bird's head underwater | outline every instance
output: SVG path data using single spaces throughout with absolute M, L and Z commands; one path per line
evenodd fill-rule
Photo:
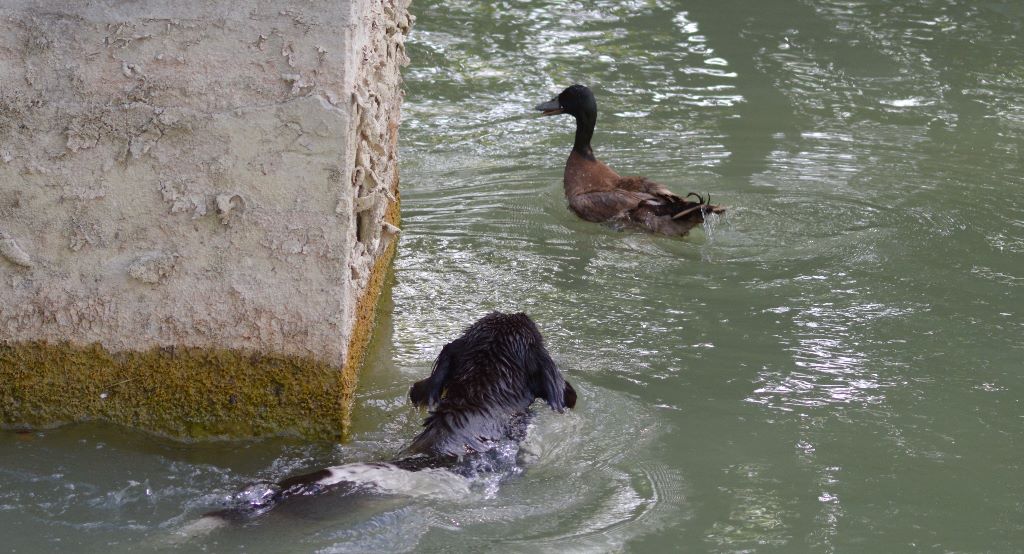
M 544 116 L 563 114 L 570 114 L 578 119 L 582 117 L 589 120 L 595 120 L 597 111 L 596 99 L 592 91 L 584 85 L 574 84 L 564 90 L 550 101 L 536 105 L 535 110 L 542 111 Z

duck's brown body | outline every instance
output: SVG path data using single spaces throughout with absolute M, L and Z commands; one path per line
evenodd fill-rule
M 621 176 L 607 165 L 596 159 L 590 144 L 597 118 L 596 100 L 589 89 L 581 85 L 573 85 L 549 102 L 536 106 L 547 115 L 566 113 L 575 117 L 577 124 L 575 143 L 565 166 L 564 179 L 565 194 L 571 210 L 585 221 L 605 222 L 632 227 L 664 235 L 681 236 L 703 221 L 707 214 L 725 212 L 723 207 L 709 204 L 709 200 L 693 193 L 682 198 L 661 185 L 641 176 Z M 692 195 L 697 201 L 688 200 Z
M 592 156 L 583 155 L 574 149 L 568 158 L 564 173 L 564 190 L 571 210 L 582 219 L 594 222 L 611 222 L 639 228 L 663 235 L 682 236 L 695 226 L 702 223 L 707 213 L 722 213 L 724 208 L 699 201 L 690 201 L 675 194 L 662 185 L 641 176 L 621 176 L 611 168 Z

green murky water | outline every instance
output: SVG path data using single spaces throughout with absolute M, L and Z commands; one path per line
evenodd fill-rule
M 387 458 L 416 432 L 419 416 L 403 399 L 409 383 L 425 374 L 441 346 L 489 309 L 526 310 L 539 324 L 556 359 L 582 396 L 572 415 L 542 414 L 530 440 L 535 456 L 521 476 L 475 483 L 469 492 L 318 506 L 254 526 L 222 530 L 179 547 L 215 551 L 374 551 L 1009 552 L 1024 549 L 1024 12 L 1019 1 L 784 1 L 586 2 L 416 2 L 402 131 L 403 227 L 394 283 L 361 387 L 354 442 L 338 446 L 267 442 L 249 445 L 185 447 L 110 428 L 84 425 L 27 437 L 0 437 L 0 521 L 5 549 L 127 550 L 159 545 L 172 530 L 257 479 L 275 479 L 326 464 Z M 620 232 L 578 220 L 565 208 L 560 176 L 572 137 L 571 119 L 522 116 L 573 81 L 590 85 L 598 96 L 600 114 L 594 144 L 597 155 L 624 174 L 642 173 L 684 192 L 707 191 L 731 210 L 715 227 L 681 240 Z

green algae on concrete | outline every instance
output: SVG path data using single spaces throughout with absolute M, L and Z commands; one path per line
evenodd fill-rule
M 295 357 L 198 348 L 156 348 L 143 352 L 110 352 L 98 345 L 80 346 L 63 343 L 28 342 L 16 344 L 0 343 L 0 421 L 7 428 L 50 427 L 65 423 L 97 419 L 122 424 L 176 438 L 199 439 L 245 437 L 286 434 L 315 439 L 340 438 L 348 420 L 353 387 L 344 385 L 344 372 L 323 362 Z
M 76 2 L 47 7 L 31 0 L 0 2 L 0 81 L 23 85 L 0 100 L 19 110 L 0 110 L 0 411 L 0 427 L 44 427 L 90 419 L 111 421 L 178 438 L 248 438 L 283 434 L 311 438 L 344 438 L 351 400 L 396 236 L 397 138 L 402 93 L 400 67 L 405 64 L 404 39 L 411 24 L 406 0 L 304 1 L 302 18 L 258 0 L 121 3 L 116 11 Z M 183 47 L 190 51 L 187 59 L 157 61 Z M 111 55 L 94 55 L 95 44 L 104 44 Z M 160 41 L 132 40 L 157 33 Z M 254 80 L 251 66 L 265 70 Z
M 192 440 L 242 438 L 288 435 L 314 440 L 343 440 L 347 435 L 354 391 L 376 320 L 377 308 L 393 262 L 398 242 L 392 240 L 375 262 L 367 288 L 357 304 L 355 321 L 344 366 L 340 368 L 312 358 L 194 347 L 163 347 L 141 352 L 110 352 L 99 344 L 81 345 L 35 341 L 15 343 L 0 341 L 0 427 L 20 429 L 45 428 L 78 421 L 103 420 L 175 438 Z M 390 202 L 383 219 L 396 227 L 400 222 L 399 183 L 397 173 L 390 187 L 395 200 Z
M 347 436 L 354 391 L 376 320 L 376 312 L 397 250 L 397 240 L 391 240 L 373 263 L 366 289 L 357 302 L 354 323 L 343 368 L 305 357 L 194 347 L 164 347 L 142 351 L 110 352 L 99 344 L 83 345 L 37 341 L 20 342 L 0 341 L 0 427 L 20 429 L 45 428 L 78 421 L 104 420 L 178 439 L 227 439 L 290 435 L 313 440 L 344 440 Z M 399 180 L 397 170 L 389 187 L 394 200 L 389 202 L 382 219 L 395 227 L 401 224 Z M 392 142 L 397 141 L 397 125 L 390 128 Z

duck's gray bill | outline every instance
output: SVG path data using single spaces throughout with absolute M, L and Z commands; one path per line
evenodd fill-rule
M 554 115 L 562 113 L 562 109 L 559 103 L 557 97 L 547 102 L 541 103 L 534 108 L 539 111 L 542 111 L 544 116 L 550 115 Z

